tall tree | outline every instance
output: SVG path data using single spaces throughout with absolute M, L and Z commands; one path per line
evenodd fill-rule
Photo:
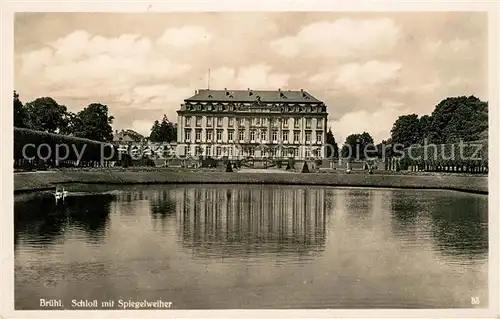
M 419 142 L 420 144 L 429 143 L 432 136 L 432 130 L 431 132 L 432 122 L 432 117 L 428 115 L 424 115 L 420 117 L 419 122 L 419 128 L 420 138 Z
M 377 151 L 372 138 L 368 132 L 364 132 L 360 134 L 352 134 L 347 137 L 341 151 L 344 158 L 348 158 L 365 159 L 365 151 L 367 156 L 371 157 L 377 155 Z
M 73 135 L 77 137 L 86 138 L 98 141 L 107 142 L 112 141 L 113 137 L 111 124 L 113 123 L 114 117 L 112 116 L 108 116 L 108 106 L 98 103 L 92 103 L 84 109 L 76 114 L 77 115 L 73 118 L 72 125 L 74 130 Z
M 391 130 L 391 138 L 394 144 L 401 144 L 405 147 L 415 144 L 420 143 L 422 139 L 422 135 L 420 123 L 419 119 L 417 114 L 412 114 L 400 116 L 395 122 Z
M 150 141 L 155 142 L 165 142 L 169 143 L 177 140 L 177 126 L 173 123 L 169 121 L 165 114 L 161 122 L 157 120 L 154 123 L 151 129 Z
M 18 127 L 22 128 L 26 127 L 26 114 L 25 109 L 22 102 L 21 102 L 19 98 L 19 94 L 14 90 L 13 99 L 13 113 L 14 119 L 13 123 L 14 127 Z
M 334 136 L 331 130 L 331 128 L 330 127 L 326 135 L 326 144 L 332 147 L 327 147 L 326 152 L 326 157 L 329 158 L 334 158 L 338 156 L 338 144 L 337 144 Z
M 51 133 L 55 133 L 65 129 L 67 124 L 66 117 L 67 110 L 66 106 L 58 104 L 55 100 L 49 97 L 42 97 L 30 102 L 25 105 L 26 123 L 25 121 L 26 126 L 34 130 L 45 131 Z
M 432 142 L 438 144 L 450 143 L 455 142 L 460 139 L 469 140 L 478 139 L 483 131 L 487 129 L 488 125 L 488 103 L 481 100 L 474 96 L 458 96 L 444 99 L 437 105 L 432 113 L 432 121 L 431 126 L 432 138 Z

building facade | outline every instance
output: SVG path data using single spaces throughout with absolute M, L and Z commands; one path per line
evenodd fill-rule
M 289 158 L 302 159 L 323 158 L 325 153 L 324 145 L 326 136 L 327 114 L 325 104 L 305 91 L 287 91 L 279 90 L 275 91 L 233 90 L 215 90 L 204 89 L 195 91 L 194 96 L 185 99 L 178 113 L 177 153 L 182 156 L 207 156 L 217 158 L 223 157 L 234 158 L 250 157 L 257 158 Z

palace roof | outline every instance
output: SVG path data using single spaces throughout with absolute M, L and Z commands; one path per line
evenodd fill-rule
M 321 101 L 317 99 L 307 92 L 303 90 L 294 90 L 296 91 L 288 90 L 249 90 L 251 89 L 243 90 L 217 90 L 202 89 L 195 91 L 195 95 L 189 98 L 185 99 L 185 102 L 197 102 L 201 101 L 205 102 L 213 100 L 214 101 L 221 101 L 250 102 L 259 101 L 266 102 L 274 102 L 303 103 L 321 103 Z

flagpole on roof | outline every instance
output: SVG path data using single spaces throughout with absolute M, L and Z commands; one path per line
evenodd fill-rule
M 210 67 L 208 70 L 208 84 L 207 87 L 209 91 L 210 89 Z

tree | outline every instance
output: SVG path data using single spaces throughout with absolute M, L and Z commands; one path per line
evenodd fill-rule
M 43 131 L 51 133 L 55 133 L 63 130 L 68 124 L 66 120 L 67 109 L 66 106 L 58 104 L 55 100 L 49 97 L 41 97 L 43 98 L 38 98 L 26 104 L 24 109 L 26 117 L 25 123 L 27 127 L 34 130 Z
M 377 153 L 377 157 L 383 159 L 381 158 L 390 157 L 393 155 L 392 148 L 392 139 L 390 138 L 387 140 L 382 140 L 382 142 L 376 145 Z
M 431 138 L 432 134 L 431 128 L 432 126 L 432 117 L 428 115 L 424 115 L 420 117 L 419 121 L 420 139 L 419 143 L 423 145 L 426 139 L 428 143 Z
M 488 128 L 488 103 L 481 100 L 474 96 L 458 96 L 444 99 L 437 105 L 431 115 L 432 119 L 430 127 L 431 135 L 431 142 L 438 144 L 451 143 L 461 139 L 468 141 L 474 140 L 480 138 L 480 134 Z
M 14 119 L 13 123 L 14 127 L 16 127 L 25 128 L 26 126 L 25 121 L 26 123 L 26 114 L 25 109 L 22 102 L 21 102 L 19 98 L 19 94 L 14 90 L 13 99 L 13 113 Z
M 177 126 L 168 120 L 167 116 L 165 115 L 160 123 L 157 119 L 154 123 L 151 129 L 150 140 L 153 142 L 165 142 L 169 143 L 177 140 Z
M 364 132 L 360 134 L 352 134 L 347 137 L 341 152 L 344 158 L 348 158 L 365 159 L 365 152 L 368 157 L 372 156 L 376 156 L 377 151 L 373 143 L 373 139 L 368 132 Z
M 402 144 L 405 148 L 411 145 L 415 144 L 420 143 L 422 139 L 422 135 L 420 123 L 419 119 L 417 114 L 411 114 L 400 116 L 395 122 L 391 130 L 391 137 L 394 144 Z
M 108 106 L 97 103 L 90 104 L 84 109 L 76 114 L 72 119 L 71 126 L 73 130 L 73 135 L 77 137 L 86 138 L 103 142 L 111 142 L 113 138 L 113 131 L 111 125 L 113 123 L 114 117 L 112 116 L 108 116 Z
M 326 157 L 329 158 L 333 158 L 338 157 L 338 146 L 331 130 L 331 128 L 330 127 L 326 135 L 326 143 L 327 145 L 331 145 L 333 147 L 327 147 L 326 152 Z

